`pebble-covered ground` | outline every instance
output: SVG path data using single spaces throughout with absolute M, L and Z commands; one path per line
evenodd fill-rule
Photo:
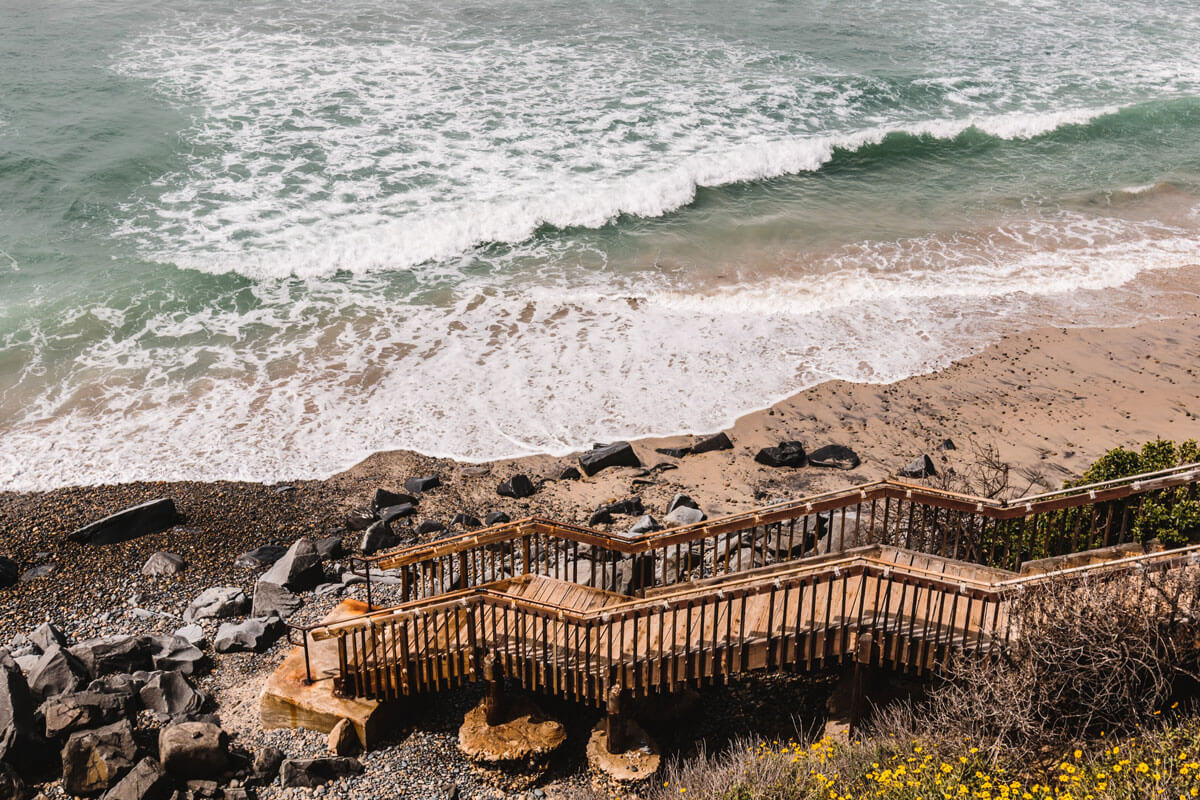
M 21 645 L 23 635 L 44 621 L 54 622 L 72 639 L 119 633 L 166 633 L 181 627 L 184 607 L 208 586 L 240 586 L 250 595 L 260 571 L 234 566 L 237 555 L 264 544 L 288 545 L 301 536 L 318 538 L 341 532 L 350 551 L 356 550 L 359 535 L 345 529 L 345 512 L 367 504 L 377 486 L 400 490 L 397 482 L 362 473 L 347 478 L 274 486 L 246 483 L 148 483 L 65 489 L 33 494 L 0 493 L 0 554 L 14 559 L 23 570 L 50 565 L 44 574 L 0 591 L 0 645 Z M 534 789 L 512 794 L 484 783 L 457 750 L 457 730 L 466 711 L 480 700 L 477 688 L 420 700 L 405 711 L 405 719 L 382 746 L 362 755 L 365 773 L 318 789 L 285 789 L 277 784 L 260 791 L 259 797 L 439 798 L 457 791 L 460 798 L 568 797 L 587 784 L 583 746 L 600 712 L 548 699 L 543 706 L 568 725 L 568 743 L 555 758 L 546 779 Z M 788 736 L 815 723 L 828 690 L 818 678 L 770 678 L 706 690 L 682 722 L 669 710 L 649 710 L 642 721 L 670 755 L 717 748 L 736 735 Z M 214 655 L 212 670 L 195 681 L 217 701 L 215 711 L 237 746 L 252 752 L 271 744 L 294 758 L 327 753 L 325 735 L 301 730 L 263 730 L 258 722 L 258 695 L 263 682 L 290 647 L 285 638 L 263 652 Z M 595 509 L 590 500 L 572 507 L 567 494 L 547 482 L 535 497 L 518 501 L 496 497 L 493 487 L 502 476 L 485 467 L 465 467 L 414 456 L 410 474 L 442 473 L 446 485 L 422 496 L 418 518 L 446 521 L 461 510 L 482 517 L 490 510 L 503 509 L 515 517 L 537 514 L 578 521 Z M 121 509 L 159 497 L 172 497 L 187 521 L 169 530 L 121 543 L 99 546 L 77 544 L 65 538 L 72 530 Z M 655 472 L 645 476 L 634 470 L 614 470 L 607 486 L 578 486 L 605 500 L 629 487 L 644 495 L 651 511 L 681 488 Z M 363 586 L 350 585 L 329 593 L 303 592 L 305 606 L 288 621 L 301 625 L 318 621 L 346 596 L 365 600 Z M 172 577 L 144 577 L 139 570 L 150 554 L 161 549 L 184 557 L 187 568 Z M 327 578 L 336 583 L 343 563 L 326 563 Z M 46 797 L 64 797 L 61 786 L 42 786 Z M 219 621 L 203 620 L 202 624 L 211 642 Z M 376 603 L 387 603 L 389 588 L 376 586 Z M 556 474 L 557 464 L 550 463 L 545 474 Z

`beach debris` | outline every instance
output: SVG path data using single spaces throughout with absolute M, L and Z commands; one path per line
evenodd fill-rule
M 296 540 L 284 555 L 260 578 L 260 582 L 274 583 L 292 590 L 300 590 L 310 588 L 323 580 L 321 559 L 313 542 L 307 538 L 301 538 Z
M 266 544 L 255 548 L 238 556 L 234 562 L 235 566 L 247 569 L 255 569 L 268 567 L 276 562 L 287 552 L 287 548 L 280 545 Z
M 9 557 L 0 556 L 0 588 L 6 588 L 15 585 L 21 572 L 18 564 Z
M 593 450 L 585 452 L 579 455 L 578 459 L 580 466 L 584 473 L 590 477 L 607 468 L 619 466 L 640 467 L 641 463 L 631 445 L 627 442 L 617 442 L 606 445 L 596 445 Z
M 725 432 L 718 432 L 718 433 L 696 439 L 693 443 L 690 449 L 692 454 L 700 454 L 715 451 L 729 450 L 733 448 L 733 444 Z
M 808 454 L 808 461 L 812 466 L 835 468 L 845 470 L 851 470 L 860 465 L 861 461 L 858 455 L 850 448 L 843 445 L 832 444 L 823 446 Z
M 162 498 L 128 508 L 78 529 L 67 536 L 70 541 L 87 544 L 102 545 L 125 541 L 145 535 L 169 529 L 183 521 L 183 517 L 178 513 L 174 500 L 170 498 Z
M 131 673 L 139 670 L 152 668 L 152 644 L 150 638 L 145 636 L 119 635 L 109 635 L 81 641 L 69 648 L 69 653 L 81 663 L 92 678 L 97 678 L 113 673 Z
M 319 557 L 324 561 L 338 558 L 345 554 L 343 538 L 340 533 L 336 533 L 318 540 L 315 545 Z
M 660 530 L 662 526 L 655 520 L 653 516 L 647 514 L 640 517 L 628 531 L 631 534 L 642 534 Z
M 346 527 L 352 531 L 361 531 L 365 530 L 373 524 L 378 518 L 375 512 L 370 509 L 355 509 L 347 513 L 345 519 Z
M 529 497 L 536 493 L 536 488 L 528 476 L 521 474 L 517 474 L 508 480 L 500 483 L 496 490 L 498 495 L 518 499 Z
M 286 619 L 301 608 L 304 601 L 298 596 L 282 585 L 261 579 L 256 583 L 250 614 L 255 617 L 263 617 L 274 613 L 281 618 Z
M 371 555 L 377 552 L 396 546 L 400 542 L 400 538 L 392 533 L 387 523 L 381 521 L 373 524 L 364 534 L 360 543 L 360 548 L 363 555 Z
M 806 462 L 806 454 L 803 444 L 798 441 L 783 441 L 778 446 L 762 448 L 754 458 L 757 463 L 772 467 L 803 467 Z
M 228 734 L 214 723 L 201 721 L 188 721 L 169 725 L 161 729 L 159 736 L 159 755 L 163 768 L 171 774 L 181 778 L 209 778 L 222 775 L 229 767 Z
M 240 652 L 259 652 L 267 647 L 282 635 L 284 628 L 282 620 L 277 616 L 272 615 L 264 617 L 251 617 L 240 623 L 222 623 L 213 642 L 217 653 Z
M 149 576 L 167 576 L 177 574 L 186 567 L 186 562 L 182 557 L 176 554 L 164 551 L 157 551 L 152 553 L 141 568 L 141 574 Z
M 184 611 L 183 618 L 185 622 L 193 622 L 200 619 L 221 618 L 241 615 L 249 610 L 250 602 L 243 590 L 238 587 L 221 586 L 207 589 L 194 599 Z
M 454 516 L 451 521 L 451 527 L 457 527 L 467 529 L 473 529 L 482 527 L 483 523 L 475 517 L 469 514 L 463 513 L 459 513 Z
M 511 518 L 505 511 L 493 511 L 486 515 L 484 519 L 484 524 L 489 527 L 494 525 L 503 524 L 511 522 Z
M 132 727 L 128 719 L 122 719 L 108 725 L 93 729 L 80 731 L 71 734 L 62 752 L 63 786 L 72 795 L 94 794 L 114 786 L 133 766 L 136 749 Z
M 31 643 L 38 648 L 39 652 L 43 652 L 56 645 L 66 648 L 69 644 L 69 639 L 53 623 L 44 622 L 35 629 L 29 636 Z
M 390 491 L 385 489 L 380 488 L 376 490 L 372 503 L 372 509 L 377 511 L 388 507 L 405 504 L 417 505 L 418 501 L 417 498 L 411 494 Z
M 171 795 L 170 780 L 160 763 L 154 757 L 144 757 L 116 784 L 103 796 L 102 800 L 153 800 Z
M 396 505 L 387 507 L 380 510 L 379 515 L 379 520 L 384 523 L 389 525 L 395 521 L 413 515 L 416 510 L 415 504 L 407 503 L 403 503 Z
M 566 466 L 560 473 L 558 477 L 559 481 L 577 480 L 581 479 L 582 476 L 578 468 L 571 466 Z
M 405 490 L 412 494 L 417 495 L 441 486 L 442 484 L 439 476 L 437 474 L 428 476 L 408 478 L 405 482 Z
M 933 462 L 929 455 L 925 454 L 915 459 L 899 470 L 897 474 L 902 477 L 915 478 L 921 478 L 938 475 L 937 471 Z
M 314 788 L 331 781 L 352 775 L 357 775 L 363 773 L 363 766 L 358 759 L 351 757 L 337 757 L 332 756 L 302 759 L 285 759 L 280 768 L 280 780 L 283 787 L 290 788 L 295 787 Z
M 675 527 L 695 524 L 706 520 L 706 515 L 700 509 L 684 505 L 679 505 L 664 517 L 664 523 L 671 527 Z

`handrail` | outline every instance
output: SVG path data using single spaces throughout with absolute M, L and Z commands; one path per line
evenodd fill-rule
M 685 526 L 634 536 L 620 535 L 534 516 L 426 543 L 417 544 L 363 559 L 384 569 L 392 569 L 482 546 L 514 541 L 533 531 L 584 544 L 597 545 L 614 552 L 635 555 L 660 547 L 675 545 L 786 519 L 794 512 L 808 514 L 834 511 L 870 500 L 888 497 L 973 512 L 986 518 L 1002 520 L 1121 498 L 1142 490 L 1141 483 L 1151 483 L 1150 490 L 1196 482 L 1200 477 L 1200 462 L 1173 468 L 1057 490 L 1007 501 L 975 496 L 889 479 L 885 479 L 778 503 Z
M 1140 554 L 1134 556 L 1027 576 L 1020 576 L 998 581 L 989 581 L 968 576 L 957 576 L 883 558 L 880 546 L 867 546 L 834 558 L 816 562 L 796 561 L 790 568 L 761 574 L 734 573 L 716 583 L 700 586 L 682 586 L 651 598 L 633 598 L 621 604 L 580 611 L 562 605 L 513 596 L 497 589 L 491 584 L 410 602 L 391 608 L 307 629 L 317 641 L 369 627 L 378 621 L 387 621 L 480 602 L 506 608 L 553 614 L 556 618 L 584 624 L 660 608 L 674 608 L 677 604 L 699 596 L 710 597 L 719 593 L 734 593 L 745 590 L 778 588 L 781 584 L 807 578 L 850 576 L 860 569 L 886 575 L 894 574 L 920 578 L 932 586 L 961 593 L 968 587 L 977 593 L 998 600 L 1011 593 L 1008 589 L 1022 589 L 1032 584 L 1047 583 L 1059 578 L 1116 570 L 1153 560 L 1200 562 L 1200 544 L 1188 547 Z

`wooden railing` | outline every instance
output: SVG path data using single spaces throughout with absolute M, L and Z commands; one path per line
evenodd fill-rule
M 483 679 L 484 660 L 492 659 L 504 675 L 528 689 L 600 706 L 613 686 L 640 695 L 702 685 L 754 670 L 788 671 L 821 669 L 851 660 L 920 673 L 944 663 L 952 653 L 987 655 L 1008 644 L 1013 633 L 1006 605 L 1012 594 L 1046 581 L 1121 575 L 1131 571 L 1164 570 L 1200 563 L 1200 546 L 1138 555 L 1101 564 L 1024 576 L 876 544 L 801 562 L 779 564 L 662 589 L 651 596 L 622 600 L 587 612 L 512 596 L 508 581 L 449 593 L 313 629 L 313 640 L 337 640 L 341 690 L 348 695 L 386 700 L 446 689 Z
M 1200 477 L 1200 463 L 1036 495 L 1010 501 L 976 497 L 893 480 L 880 481 L 781 503 L 688 526 L 636 536 L 612 534 L 538 518 L 529 518 L 394 551 L 361 561 L 370 586 L 371 574 L 385 571 L 400 581 L 403 599 L 431 597 L 524 574 L 544 575 L 630 595 L 688 580 L 702 579 L 874 544 L 883 544 L 973 563 L 1015 570 L 1024 561 L 1131 542 L 1137 512 L 1146 500 L 1185 485 L 1193 496 Z

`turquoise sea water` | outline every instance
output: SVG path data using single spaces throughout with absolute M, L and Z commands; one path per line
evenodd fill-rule
M 1122 324 L 1172 312 L 1198 289 L 1185 278 L 1200 256 L 1200 14 L 1190 2 L 1021 1 L 968 4 L 909 0 L 825 2 L 472 2 L 96 0 L 39 4 L 0 2 L 0 489 L 152 478 L 280 479 L 328 474 L 375 450 L 402 447 L 472 459 L 571 449 L 616 436 L 708 430 L 825 378 L 887 382 L 949 362 L 1008 332 L 1039 324 Z

